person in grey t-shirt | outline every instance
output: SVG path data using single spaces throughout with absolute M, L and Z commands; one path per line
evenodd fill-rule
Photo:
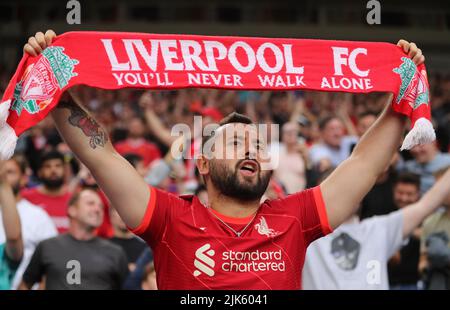
M 24 274 L 19 289 L 29 289 L 35 284 L 45 279 L 45 288 L 50 290 L 59 289 L 120 289 L 128 272 L 127 259 L 123 249 L 107 240 L 96 237 L 95 231 L 101 224 L 103 220 L 103 208 L 101 200 L 97 193 L 90 189 L 84 189 L 73 196 L 69 203 L 68 212 L 70 224 L 68 233 L 43 241 L 38 245 Z
M 389 284 L 387 270 L 387 263 L 389 259 L 402 245 L 402 241 L 410 235 L 424 219 L 438 208 L 450 193 L 450 168 L 442 178 L 417 202 L 384 216 L 376 216 L 359 222 L 353 217 L 330 234 L 312 243 L 307 250 L 303 273 L 302 283 L 304 289 L 389 289 Z

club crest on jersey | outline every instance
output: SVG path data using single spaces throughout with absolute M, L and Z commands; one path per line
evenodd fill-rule
M 72 59 L 65 54 L 63 47 L 52 46 L 45 49 L 42 53 L 42 57 L 35 63 L 29 65 L 26 69 L 22 79 L 16 84 L 13 97 L 14 99 L 10 109 L 14 111 L 20 116 L 24 109 L 30 114 L 34 114 L 46 108 L 52 99 L 57 90 L 67 86 L 71 78 L 78 75 L 74 71 L 74 67 L 80 62 L 76 59 Z
M 429 103 L 429 91 L 428 86 L 426 80 L 426 73 L 423 69 L 420 73 L 412 60 L 406 57 L 402 57 L 402 64 L 398 67 L 393 69 L 393 72 L 399 74 L 401 79 L 401 83 L 398 95 L 396 99 L 397 105 L 401 100 L 406 100 L 413 110 L 416 110 L 420 105 Z
M 255 229 L 258 231 L 259 234 L 269 237 L 273 237 L 277 236 L 280 232 L 277 232 L 273 229 L 269 228 L 266 220 L 262 215 L 260 218 L 260 222 L 254 225 Z

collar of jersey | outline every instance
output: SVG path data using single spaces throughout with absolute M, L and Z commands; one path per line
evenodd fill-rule
M 247 224 L 253 219 L 254 215 L 254 214 L 251 215 L 247 217 L 240 218 L 227 216 L 222 214 L 215 210 L 211 208 L 210 207 L 211 212 L 212 212 L 218 217 L 225 222 L 229 223 L 234 224 L 244 225 Z

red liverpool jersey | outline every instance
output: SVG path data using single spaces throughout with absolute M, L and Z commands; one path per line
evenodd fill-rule
M 67 211 L 68 203 L 72 194 L 70 192 L 66 192 L 61 195 L 49 195 L 42 193 L 36 187 L 31 189 L 25 189 L 21 191 L 21 196 L 29 201 L 45 210 L 51 218 L 60 234 L 68 231 L 69 225 L 69 220 L 67 215 Z
M 260 207 L 255 216 L 247 218 L 230 218 L 202 205 L 196 196 L 176 196 L 152 187 L 147 210 L 141 224 L 133 232 L 143 238 L 153 249 L 158 288 L 163 289 L 278 289 L 301 289 L 301 274 L 307 247 L 313 241 L 331 232 L 320 188 L 316 187 L 276 200 L 266 200 Z M 242 234 L 238 237 L 235 233 L 243 230 Z

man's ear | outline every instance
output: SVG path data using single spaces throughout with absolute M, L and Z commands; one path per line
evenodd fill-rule
M 68 205 L 67 213 L 69 218 L 74 218 L 76 215 L 77 209 L 76 211 L 76 206 L 70 205 L 69 207 Z
M 209 161 L 203 154 L 199 155 L 196 161 L 196 165 L 200 175 L 203 177 L 209 173 Z

